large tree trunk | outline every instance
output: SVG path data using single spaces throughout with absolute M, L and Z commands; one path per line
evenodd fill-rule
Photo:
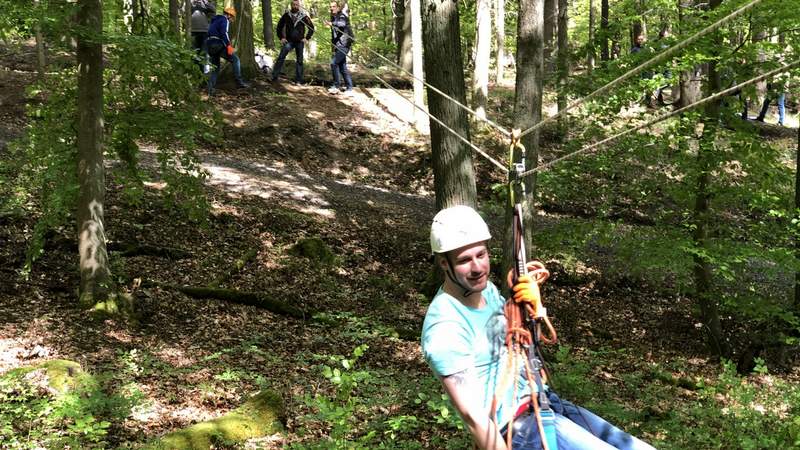
M 568 29 L 568 0 L 558 0 L 558 45 L 557 64 L 558 78 L 557 101 L 558 111 L 563 111 L 567 105 L 566 86 L 570 71 L 569 56 Z
M 544 74 L 544 19 L 543 14 L 544 0 L 520 0 L 518 21 L 516 90 L 513 116 L 514 128 L 524 130 L 540 122 L 542 115 L 543 78 Z M 536 173 L 523 180 L 527 196 L 521 200 L 523 204 L 523 224 L 525 224 L 526 255 L 533 257 L 533 223 L 535 215 Z M 538 130 L 523 137 L 522 142 L 526 150 L 524 157 L 528 169 L 535 167 L 538 163 L 539 141 L 540 134 Z M 511 248 L 511 232 L 506 232 L 506 248 Z M 511 216 L 506 219 L 507 230 L 510 230 Z M 510 266 L 510 255 L 507 254 L 505 268 Z M 523 155 L 514 155 L 516 162 Z
M 428 83 L 462 103 L 466 105 L 463 63 L 461 52 L 458 5 L 457 0 L 422 0 L 422 14 L 425 76 Z M 459 204 L 475 206 L 477 195 L 470 148 L 435 121 L 430 120 L 430 129 L 437 210 Z M 469 139 L 468 119 L 465 111 L 448 99 L 429 89 L 428 94 L 429 112 L 463 137 Z
M 186 43 L 187 48 L 192 48 L 193 44 L 193 41 L 191 33 L 191 0 L 185 0 L 184 3 L 183 17 L 184 23 L 184 36 Z
M 588 23 L 588 38 L 586 70 L 589 75 L 591 75 L 595 65 L 596 54 L 595 49 L 595 15 L 594 0 L 589 0 Z
M 601 20 L 600 24 L 601 36 L 601 61 L 610 61 L 609 40 L 610 35 L 609 22 L 609 0 L 601 0 Z
M 675 103 L 675 107 L 679 108 L 687 106 L 700 100 L 702 95 L 701 72 L 701 67 L 697 66 L 689 70 L 684 71 L 680 73 L 679 82 L 679 101 Z M 678 14 L 679 12 L 678 22 L 681 29 L 691 29 L 690 24 L 695 20 L 691 15 L 691 9 L 689 15 L 684 13 L 684 8 L 693 6 L 691 4 L 684 6 L 682 0 L 678 0 Z M 695 3 L 702 0 L 694 0 Z
M 693 274 L 696 300 L 700 309 L 702 322 L 706 328 L 710 350 L 720 357 L 730 357 L 729 347 L 723 336 L 719 314 L 718 302 L 712 292 L 712 269 L 710 261 L 704 255 L 708 246 L 707 242 L 712 224 L 710 220 L 711 210 L 710 200 L 711 196 L 710 186 L 716 142 L 716 135 L 719 125 L 719 118 L 721 107 L 721 100 L 716 100 L 707 104 L 705 111 L 704 125 L 697 156 L 698 174 L 695 197 L 693 242 L 696 250 L 693 256 Z M 707 96 L 719 91 L 721 83 L 715 59 L 708 63 L 708 73 Z M 712 38 L 712 53 L 718 53 L 723 47 L 719 32 L 715 32 Z M 723 0 L 711 0 L 711 9 L 716 8 Z
M 795 209 L 796 211 L 800 210 L 800 127 L 798 127 L 797 141 L 796 160 L 795 187 Z M 800 316 L 800 271 L 797 271 L 795 277 L 794 302 L 794 311 L 795 315 Z M 800 262 L 800 236 L 795 236 L 795 251 L 796 259 Z
M 169 10 L 171 29 L 174 37 L 178 40 L 181 35 L 180 30 L 180 11 L 179 0 L 169 0 Z
M 422 80 L 424 79 L 422 32 L 421 5 L 421 0 L 409 0 L 409 7 L 406 11 L 406 15 L 410 16 L 411 23 L 409 35 L 412 44 L 411 48 L 413 81 L 413 90 L 414 102 L 416 106 L 414 109 L 414 121 L 416 129 L 420 131 L 424 129 L 424 122 L 428 117 L 422 112 L 425 108 L 424 101 L 424 84 Z
M 496 72 L 495 76 L 496 82 L 499 85 L 503 84 L 505 60 L 505 0 L 495 0 L 495 34 L 496 56 Z
M 412 19 L 411 6 L 409 2 L 405 0 L 393 0 L 395 12 L 395 20 L 394 18 L 397 54 L 396 56 L 398 64 L 405 70 L 411 72 L 413 68 L 412 41 Z
M 273 26 L 272 21 L 271 0 L 261 0 L 262 15 L 263 21 L 263 27 L 262 29 L 264 45 L 266 49 L 271 49 L 275 48 Z
M 79 264 L 81 279 L 79 292 L 81 305 L 88 306 L 103 302 L 108 298 L 110 290 L 110 273 L 107 254 L 104 224 L 104 209 L 105 181 L 103 159 L 103 69 L 101 36 L 102 30 L 102 0 L 80 0 L 78 20 L 84 31 L 78 38 L 77 54 L 78 74 L 78 92 L 77 96 L 79 119 L 77 136 L 79 196 L 77 208 L 77 219 L 78 243 L 80 260 Z
M 231 38 L 236 49 L 236 53 L 240 60 L 243 79 L 252 79 L 258 71 L 258 66 L 255 60 L 253 17 L 252 3 L 248 0 L 235 0 L 234 4 L 237 14 L 235 21 L 231 25 L 230 30 Z M 229 64 L 223 71 L 221 75 L 221 80 L 228 80 L 233 78 L 233 72 Z
M 645 7 L 644 0 L 641 0 L 636 3 L 636 9 L 640 19 L 633 22 L 631 30 L 630 43 L 629 49 L 635 45 L 637 37 L 641 35 L 646 37 L 647 31 L 646 33 L 645 11 Z
M 555 44 L 555 33 L 557 21 L 557 0 L 544 0 L 544 14 L 543 37 L 544 41 L 543 58 L 548 71 L 552 71 L 551 58 Z
M 40 78 L 44 78 L 46 63 L 44 42 L 44 38 L 41 29 L 41 24 L 38 19 L 34 24 L 34 29 L 36 46 L 37 60 L 37 71 Z M 34 8 L 37 11 L 40 5 L 39 0 L 33 0 Z
M 478 117 L 486 118 L 486 106 L 488 94 L 489 67 L 491 48 L 491 0 L 477 0 L 476 9 L 476 45 L 475 62 L 473 75 L 472 98 L 472 106 Z

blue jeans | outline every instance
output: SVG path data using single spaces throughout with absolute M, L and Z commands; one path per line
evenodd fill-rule
M 332 58 L 331 65 L 333 77 L 333 87 L 338 88 L 340 87 L 340 72 L 344 80 L 347 90 L 352 90 L 353 84 L 351 76 L 347 68 L 346 59 L 346 52 L 335 47 L 334 48 L 334 54 Z
M 226 60 L 232 65 L 235 79 L 238 86 L 242 86 L 244 82 L 241 75 L 241 67 L 239 59 L 235 52 L 229 56 L 225 47 L 220 43 L 212 42 L 207 43 L 210 58 L 213 69 L 209 77 L 208 90 L 209 88 L 209 94 L 213 93 L 213 90 L 216 85 L 220 69 L 220 57 Z
M 778 108 L 779 118 L 778 124 L 783 126 L 785 119 L 785 94 L 786 93 L 782 92 L 777 95 L 777 104 Z M 762 104 L 762 108 L 756 120 L 763 121 L 769 108 L 771 101 L 770 97 L 768 95 Z
M 553 392 L 549 392 L 548 397 L 555 415 L 555 422 L 556 436 L 559 450 L 654 450 L 653 447 L 612 425 L 600 417 L 589 411 L 561 399 Z M 514 450 L 541 450 L 542 446 L 535 415 L 531 414 L 517 419 L 522 422 L 512 437 L 512 446 Z
M 282 47 L 273 69 L 272 78 L 273 80 L 277 80 L 278 76 L 282 73 L 283 66 L 287 55 L 293 49 L 295 50 L 296 60 L 295 81 L 299 83 L 303 83 L 303 56 L 304 44 L 302 41 L 297 43 L 287 41 Z

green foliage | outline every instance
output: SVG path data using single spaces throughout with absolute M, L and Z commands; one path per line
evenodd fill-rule
M 162 193 L 167 205 L 181 211 L 193 220 L 204 220 L 207 209 L 202 183 L 205 176 L 194 150 L 199 140 L 213 140 L 218 118 L 200 98 L 196 87 L 200 77 L 191 61 L 191 53 L 175 43 L 151 37 L 125 36 L 110 37 L 105 47 L 108 60 L 104 76 L 106 151 L 121 162 L 111 170 L 115 179 L 124 189 L 124 196 L 132 207 L 140 203 L 144 189 L 151 180 L 163 183 Z M 28 255 L 28 266 L 41 254 L 46 233 L 68 224 L 76 203 L 78 190 L 76 136 L 77 132 L 76 73 L 73 68 L 49 75 L 29 92 L 30 96 L 43 99 L 42 103 L 32 103 L 28 112 L 30 120 L 25 137 L 13 146 L 18 176 L 16 180 L 16 203 L 22 203 L 27 199 L 34 199 L 43 212 L 38 221 Z M 144 149 L 155 154 L 156 167 L 145 168 L 140 160 Z
M 32 376 L 36 371 L 16 370 L 0 376 L 0 438 L 5 448 L 16 449 L 53 448 L 108 448 L 107 435 L 113 423 L 120 421 L 128 416 L 132 407 L 139 402 L 142 394 L 136 389 L 123 393 L 109 392 L 101 377 L 96 381 L 89 378 L 64 394 L 59 394 L 46 386 L 41 379 Z

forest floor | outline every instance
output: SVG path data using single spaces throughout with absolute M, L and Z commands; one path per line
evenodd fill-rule
M 258 78 L 249 90 L 221 90 L 213 99 L 224 116 L 223 139 L 199 150 L 208 176 L 205 187 L 211 207 L 208 221 L 197 225 L 159 199 L 160 183 L 149 183 L 143 202 L 135 207 L 127 205 L 112 170 L 108 178 L 106 225 L 109 244 L 172 247 L 183 251 L 182 255 L 111 255 L 114 274 L 134 299 L 139 322 L 96 321 L 76 304 L 77 260 L 73 233 L 67 228 L 52 236 L 42 257 L 34 264 L 28 282 L 18 278 L 35 217 L 0 216 L 0 372 L 54 358 L 73 359 L 93 373 L 110 374 L 109 386 L 135 384 L 143 397 L 127 419 L 111 426 L 109 444 L 135 446 L 162 434 L 225 413 L 262 388 L 276 389 L 285 400 L 287 433 L 253 445 L 275 449 L 330 433 L 330 426 L 312 417 L 315 395 L 330 395 L 334 388 L 322 375 L 321 366 L 331 363 L 330 355 L 348 356 L 361 343 L 370 346 L 357 365 L 372 374 L 358 392 L 383 399 L 355 416 L 356 428 L 374 420 L 404 415 L 430 418 L 434 414 L 418 394 L 439 390 L 421 356 L 418 341 L 397 338 L 392 330 L 419 330 L 428 302 L 420 290 L 429 272 L 428 227 L 435 210 L 427 134 L 413 129 L 410 105 L 388 89 L 358 87 L 352 96 L 329 95 L 322 86 L 296 86 Z M 695 376 L 716 367 L 704 349 L 702 331 L 694 325 L 690 299 L 657 293 L 633 282 L 609 284 L 594 276 L 580 283 L 559 283 L 557 277 L 544 288 L 545 301 L 563 346 L 575 354 L 608 348 L 627 354 L 616 367 L 593 367 L 586 382 L 620 385 L 620 402 L 634 409 L 648 407 L 622 388 L 624 373 L 680 357 L 692 364 Z M 5 56 L 1 73 L 0 159 L 9 156 L 5 143 L 23 130 L 26 101 L 22 88 L 35 78 L 29 53 Z M 224 275 L 220 288 L 258 292 L 328 314 L 315 320 L 297 320 L 261 309 L 217 300 L 191 298 L 166 285 L 203 286 Z M 295 243 L 316 236 L 335 254 L 332 263 L 294 254 Z M 425 447 L 438 448 L 452 431 L 433 425 L 413 430 L 414 437 Z M 492 184 L 502 181 L 489 164 L 476 163 L 480 195 L 489 198 Z M 508 92 L 492 105 L 492 114 L 509 109 Z M 542 211 L 543 226 L 563 216 Z M 154 150 L 143 145 L 143 162 L 154 161 Z M 491 218 L 498 236 L 501 217 Z M 241 270 L 231 270 L 247 254 Z

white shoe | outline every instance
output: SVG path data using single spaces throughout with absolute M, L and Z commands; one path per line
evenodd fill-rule
M 342 92 L 342 95 L 347 96 L 352 96 L 354 93 L 352 89 L 347 89 Z
M 329 94 L 337 94 L 339 93 L 339 89 L 333 86 L 327 90 Z

